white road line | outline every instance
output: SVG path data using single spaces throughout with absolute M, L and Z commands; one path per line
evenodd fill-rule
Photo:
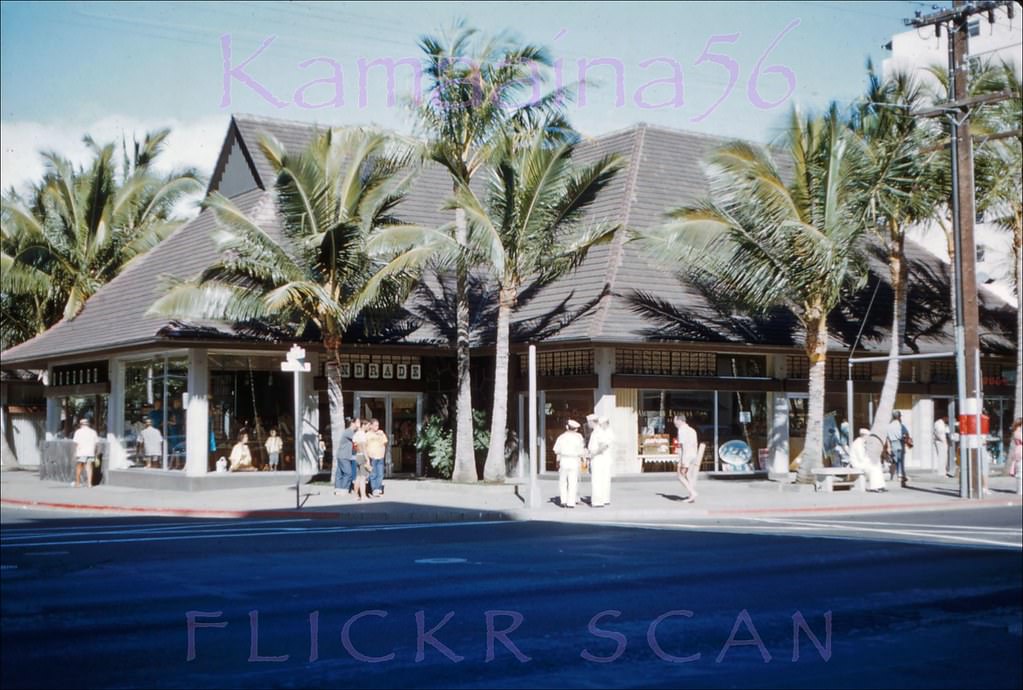
M 185 530 L 224 529 L 239 529 L 234 521 L 223 521 L 214 523 L 202 523 L 192 524 L 184 523 L 172 525 L 126 525 L 92 526 L 73 528 L 50 528 L 41 530 L 23 531 L 19 530 L 16 534 L 6 534 L 0 535 L 0 540 L 10 540 L 65 536 L 90 535 L 138 534 Z M 261 525 L 307 523 L 312 522 L 312 518 L 302 519 L 256 521 L 246 521 L 246 525 Z
M 1023 533 L 1023 528 L 1015 527 L 987 527 L 963 525 L 947 525 L 932 523 L 908 523 L 884 521 L 872 521 L 850 520 L 846 521 L 830 520 L 823 520 L 808 518 L 791 518 L 792 522 L 803 521 L 817 523 L 831 523 L 847 525 L 874 525 L 904 527 L 917 527 L 943 529 L 954 529 L 970 531 L 1001 531 L 1017 533 Z M 746 518 L 749 519 L 765 519 L 763 518 Z
M 659 530 L 691 530 L 736 533 L 743 533 L 751 530 L 761 532 L 771 532 L 779 536 L 796 533 L 816 533 L 820 536 L 847 539 L 856 539 L 853 534 L 866 532 L 905 536 L 924 537 L 1023 549 L 1023 544 L 1012 541 L 1000 541 L 945 534 L 938 532 L 895 530 L 887 530 L 872 528 L 858 528 L 841 524 L 815 524 L 807 522 L 787 521 L 762 518 L 745 518 L 772 523 L 767 525 L 734 525 L 643 523 L 610 522 L 590 523 L 619 527 L 630 527 Z M 828 530 L 840 530 L 848 532 L 849 536 L 822 533 Z M 784 531 L 779 531 L 778 526 L 783 526 Z
M 223 539 L 245 537 L 304 534 L 353 533 L 451 527 L 508 524 L 515 524 L 511 521 L 470 521 L 454 523 L 432 523 L 351 527 L 340 526 L 320 528 L 312 527 L 298 532 L 290 530 L 286 531 L 275 530 L 267 531 L 240 531 L 222 534 L 208 532 L 193 534 L 182 534 L 133 538 L 87 539 L 63 541 L 46 541 L 30 543 L 0 544 L 0 549 L 13 548 L 23 548 L 39 546 L 82 545 L 93 545 L 113 543 L 129 543 L 210 539 Z
M 619 527 L 632 527 L 656 530 L 690 530 L 724 532 L 740 532 L 750 530 L 777 531 L 777 527 L 766 525 L 722 525 L 710 523 L 651 523 L 629 522 L 593 522 L 588 524 Z M 792 527 L 787 529 L 794 531 L 803 530 L 810 531 L 817 531 L 821 528 L 811 526 L 804 527 Z
M 137 525 L 128 524 L 108 525 L 91 525 L 69 526 L 60 526 L 41 528 L 20 529 L 13 527 L 7 527 L 8 532 L 16 530 L 22 533 L 34 533 L 32 532 L 44 533 L 49 531 L 60 530 L 70 531 L 75 530 L 106 529 L 116 529 L 120 527 L 141 527 L 147 525 L 140 523 Z M 180 523 L 161 523 L 161 526 L 167 527 L 197 525 L 212 524 L 216 523 L 188 522 Z M 265 522 L 280 522 L 278 520 Z M 222 523 L 230 518 L 225 518 Z
M 979 544 L 1003 546 L 1009 546 L 1023 549 L 1023 543 L 1020 543 L 973 538 L 959 535 L 945 534 L 939 531 L 933 532 L 914 530 L 899 530 L 852 526 L 843 524 L 834 524 L 828 523 L 816 524 L 806 521 L 790 521 L 781 519 L 755 518 L 756 520 L 773 524 L 804 527 L 809 526 L 816 526 L 820 529 L 830 529 L 851 532 L 862 532 L 883 534 L 897 536 L 926 537 L 934 539 L 956 541 Z

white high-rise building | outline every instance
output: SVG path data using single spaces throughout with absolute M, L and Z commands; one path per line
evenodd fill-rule
M 993 24 L 987 14 L 975 15 L 969 22 L 968 59 L 988 62 L 1013 64 L 1017 77 L 1023 68 L 1023 10 L 1019 2 L 1013 2 L 1014 16 L 1010 18 L 1007 6 L 1000 7 L 993 11 Z M 895 35 L 885 47 L 891 51 L 891 57 L 883 61 L 882 72 L 885 77 L 898 70 L 913 70 L 923 80 L 933 82 L 935 78 L 926 68 L 933 67 L 948 68 L 948 37 L 944 29 L 938 37 L 933 27 L 909 30 Z M 1012 284 L 1013 265 L 1012 238 L 1009 233 L 978 217 L 975 232 L 977 251 L 977 279 L 1008 301 L 1019 306 Z M 939 227 L 929 226 L 914 230 L 911 236 L 939 256 L 949 260 L 948 243 L 945 233 Z
M 1023 47 L 1023 12 L 1016 1 L 1014 17 L 1010 18 L 1006 7 L 997 8 L 993 13 L 994 23 L 990 23 L 987 14 L 975 15 L 969 22 L 968 54 L 970 59 L 985 61 L 1004 62 L 1014 64 L 1019 75 Z M 938 37 L 933 27 L 913 29 L 894 35 L 885 48 L 891 51 L 891 57 L 883 61 L 882 67 L 884 76 L 898 69 L 922 69 L 933 66 L 948 68 L 948 38 L 944 29 Z

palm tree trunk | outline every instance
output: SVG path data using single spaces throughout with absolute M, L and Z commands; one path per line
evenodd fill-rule
M 470 366 L 469 313 L 467 286 L 467 267 L 461 258 L 457 266 L 456 309 L 457 390 L 456 409 L 455 456 L 452 479 L 457 482 L 474 482 L 478 480 L 476 468 L 473 435 Z M 456 208 L 456 240 L 462 248 L 468 245 L 468 228 L 464 210 Z
M 804 447 L 802 452 L 797 476 L 800 483 L 813 483 L 813 476 L 811 470 L 821 465 L 823 449 L 823 428 L 826 364 L 828 337 L 826 314 L 819 309 L 813 309 L 808 317 L 806 333 L 806 351 L 810 363 L 808 389 L 808 408 Z
M 508 399 L 510 315 L 516 300 L 516 289 L 512 287 L 506 288 L 502 287 L 499 294 L 499 303 L 496 346 L 494 394 L 490 435 L 490 445 L 484 469 L 484 480 L 489 481 L 502 481 L 506 475 L 506 467 L 505 452 Z
M 331 456 L 332 460 L 331 479 L 331 487 L 336 486 L 336 481 L 339 463 L 338 453 L 340 448 L 340 440 L 345 429 L 344 420 L 344 405 L 342 391 L 342 382 L 340 374 L 340 354 L 341 338 L 336 336 L 328 336 L 323 339 L 329 360 L 325 368 L 328 387 L 328 392 L 331 438 Z
M 904 237 L 900 234 L 898 239 L 893 240 L 893 246 L 889 258 L 890 277 L 894 296 L 889 356 L 884 383 L 871 429 L 872 434 L 883 438 L 883 433 L 891 418 L 900 381 L 901 363 L 898 358 L 901 350 L 902 336 L 905 330 L 907 297 L 907 266 L 904 256 Z M 874 443 L 868 444 L 868 453 L 872 446 L 880 459 L 881 448 L 875 439 Z

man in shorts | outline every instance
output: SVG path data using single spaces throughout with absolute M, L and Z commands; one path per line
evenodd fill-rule
M 679 461 L 677 476 L 680 482 L 689 494 L 685 502 L 694 503 L 698 495 L 695 489 L 696 478 L 699 472 L 701 456 L 699 449 L 698 437 L 695 429 L 689 425 L 684 414 L 675 415 L 674 422 L 678 430 L 679 454 Z
M 79 429 L 75 432 L 73 439 L 76 445 L 76 464 L 75 479 L 71 485 L 76 488 L 81 486 L 81 474 L 84 466 L 86 470 L 87 478 L 86 486 L 91 488 L 93 479 L 93 463 L 97 455 L 98 434 L 92 429 L 88 418 L 83 418 L 80 422 Z

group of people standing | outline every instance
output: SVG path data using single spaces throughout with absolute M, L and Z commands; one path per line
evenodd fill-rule
M 905 469 L 906 451 L 913 447 L 913 440 L 901 417 L 901 413 L 896 410 L 884 432 L 882 457 L 888 462 L 889 480 L 894 481 L 897 475 L 903 487 L 909 482 Z M 885 472 L 882 464 L 870 458 L 865 445 L 870 433 L 869 429 L 859 429 L 859 436 L 850 445 L 847 452 L 841 447 L 843 459 L 847 456 L 849 466 L 863 470 L 867 481 L 867 491 L 886 492 Z M 956 455 L 950 452 L 950 442 L 953 438 L 948 415 L 944 414 L 934 421 L 932 442 L 935 456 L 945 462 L 945 473 L 948 478 L 954 478 L 958 469 Z M 1012 444 L 1008 459 L 1008 474 L 1015 476 L 1021 473 L 1020 465 L 1023 461 L 1023 420 L 1017 418 L 1012 425 Z M 981 480 L 982 494 L 990 493 L 988 487 L 987 453 L 982 449 Z M 848 422 L 842 422 L 841 439 L 848 439 L 849 431 Z M 1023 493 L 1023 482 L 1018 482 L 1018 493 Z
M 578 497 L 578 482 L 580 471 L 587 464 L 591 475 L 591 490 L 590 506 L 596 508 L 610 505 L 611 465 L 613 459 L 614 439 L 608 418 L 590 414 L 586 419 L 590 432 L 588 442 L 580 432 L 581 426 L 579 422 L 569 419 L 566 424 L 565 432 L 556 439 L 553 450 L 557 458 L 559 474 L 560 506 L 566 508 L 575 508 Z
M 335 480 L 335 495 L 344 493 L 355 492 L 357 500 L 383 496 L 383 482 L 386 451 L 389 440 L 385 432 L 381 430 L 378 419 L 361 420 L 356 417 L 347 419 L 346 428 L 342 434 L 336 456 L 338 464 Z M 365 489 L 368 480 L 369 492 Z
M 885 468 L 881 461 L 873 460 L 868 452 L 866 444 L 872 432 L 866 428 L 859 429 L 857 437 L 850 442 L 851 429 L 848 421 L 843 421 L 840 426 L 840 430 L 832 430 L 835 438 L 832 460 L 832 466 L 846 465 L 862 471 L 866 480 L 866 490 L 870 492 L 886 492 Z M 901 420 L 901 412 L 895 411 L 889 424 L 885 430 L 884 438 L 877 437 L 883 448 L 882 457 L 887 458 L 891 481 L 898 474 L 903 485 L 908 481 L 905 472 L 905 450 L 912 447 L 912 440 L 907 429 Z
M 575 508 L 578 500 L 578 482 L 581 469 L 587 466 L 591 475 L 591 489 L 590 506 L 594 508 L 609 506 L 611 499 L 611 471 L 614 453 L 614 440 L 609 418 L 592 414 L 586 418 L 590 433 L 586 440 L 580 432 L 580 422 L 569 419 L 566 424 L 565 431 L 556 439 L 553 450 L 557 458 L 559 477 L 559 501 L 562 508 Z M 697 496 L 695 487 L 700 461 L 706 448 L 698 443 L 696 431 L 686 421 L 684 415 L 677 415 L 675 419 L 679 443 L 678 479 L 688 492 L 687 503 L 695 503 Z

